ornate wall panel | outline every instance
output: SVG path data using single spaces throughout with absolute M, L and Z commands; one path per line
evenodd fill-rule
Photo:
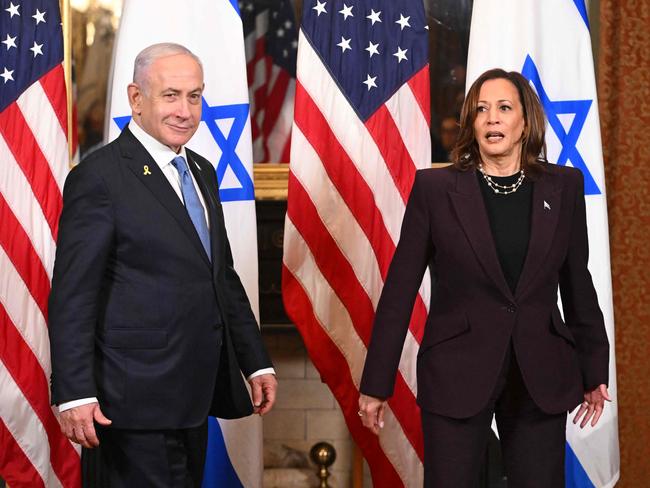
M 598 82 L 608 198 L 616 333 L 616 347 L 618 374 L 620 439 L 621 445 L 621 480 L 618 486 L 626 488 L 649 486 L 650 478 L 650 201 L 650 0 L 600 0 L 600 38 Z

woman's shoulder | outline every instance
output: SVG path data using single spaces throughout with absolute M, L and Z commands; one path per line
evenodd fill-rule
M 448 185 L 454 183 L 459 170 L 452 165 L 439 168 L 434 168 L 432 167 L 418 170 L 416 173 L 416 183 L 420 184 L 440 186 Z
M 562 165 L 546 162 L 539 163 L 542 167 L 544 173 L 556 178 L 564 179 L 574 181 L 581 181 L 583 177 L 581 170 L 570 166 Z
M 583 174 L 581 170 L 573 167 L 545 162 L 546 163 L 541 163 L 543 171 L 543 175 L 551 180 L 552 184 L 557 188 L 561 188 L 570 189 L 571 191 L 582 192 L 584 187 L 584 181 Z

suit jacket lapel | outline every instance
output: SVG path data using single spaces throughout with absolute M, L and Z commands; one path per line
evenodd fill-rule
M 515 296 L 520 296 L 531 280 L 539 270 L 552 244 L 559 218 L 562 194 L 562 187 L 555 187 L 548 174 L 544 174 L 533 184 L 533 191 L 531 215 L 531 228 L 527 253 L 517 286 Z
M 126 127 L 122 133 L 119 140 L 121 152 L 126 161 L 129 168 L 134 174 L 174 218 L 193 245 L 208 265 L 210 264 L 194 226 L 185 207 L 154 160 Z
M 458 173 L 456 191 L 449 191 L 451 199 L 461 225 L 479 261 L 493 281 L 506 297 L 513 300 L 513 296 L 503 274 L 496 250 L 486 209 L 477 179 L 475 169 Z

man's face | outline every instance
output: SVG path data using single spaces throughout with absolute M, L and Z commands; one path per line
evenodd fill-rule
M 203 83 L 203 75 L 201 67 L 190 55 L 179 54 L 159 58 L 149 66 L 145 74 L 145 81 L 140 84 L 133 83 L 129 85 L 128 92 L 134 120 L 150 135 L 163 144 L 178 152 L 181 146 L 185 145 L 195 132 L 201 119 L 201 111 Z

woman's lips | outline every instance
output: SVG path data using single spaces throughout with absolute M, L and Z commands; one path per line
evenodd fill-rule
M 502 140 L 505 136 L 503 133 L 495 131 L 491 131 L 486 133 L 485 137 L 488 141 L 493 142 L 497 142 Z

